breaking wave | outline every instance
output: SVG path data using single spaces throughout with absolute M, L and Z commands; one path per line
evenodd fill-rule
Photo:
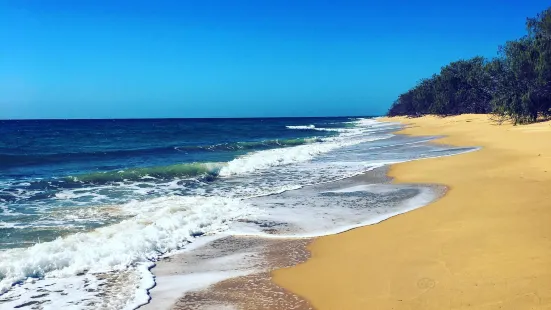
M 285 165 L 300 162 L 304 162 L 312 159 L 317 155 L 329 152 L 336 149 L 343 147 L 370 141 L 385 139 L 389 137 L 383 135 L 376 137 L 346 140 L 334 140 L 315 144 L 298 146 L 287 149 L 274 149 L 251 153 L 237 158 L 231 161 L 220 170 L 220 176 L 240 175 L 270 168 L 271 167 Z
M 113 182 L 130 181 L 134 181 L 146 179 L 169 179 L 191 177 L 196 177 L 200 176 L 209 178 L 217 176 L 224 163 L 186 163 L 184 164 L 180 164 L 157 167 L 133 168 L 124 170 L 103 172 L 90 173 L 66 178 L 66 181 L 90 183 L 97 184 L 103 184 Z
M 316 125 L 299 125 L 295 126 L 291 125 L 290 126 L 286 126 L 286 128 L 290 129 L 305 130 L 309 130 L 317 128 L 314 126 Z
M 311 130 L 318 131 L 337 132 L 345 132 L 356 126 L 353 124 L 349 124 L 347 127 L 349 128 L 319 128 L 314 125 L 300 126 L 287 126 L 285 127 L 289 129 L 300 130 Z
M 291 147 L 283 148 L 277 148 L 253 152 L 240 156 L 235 159 L 225 163 L 190 163 L 159 167 L 139 168 L 135 168 L 124 170 L 92 173 L 69 177 L 66 181 L 100 184 L 112 182 L 131 181 L 147 179 L 170 179 L 186 177 L 202 177 L 208 180 L 220 176 L 224 177 L 252 173 L 259 170 L 264 170 L 272 167 L 286 165 L 298 162 L 302 162 L 310 160 L 316 156 L 342 147 L 381 139 L 389 138 L 388 134 L 375 137 L 345 140 L 328 138 L 324 140 L 320 139 L 295 139 L 297 144 Z M 288 142 L 293 140 L 287 140 L 288 146 L 296 142 Z
M 216 234 L 225 231 L 233 221 L 250 215 L 253 209 L 241 200 L 218 197 L 187 196 L 189 197 L 175 196 L 171 197 L 163 197 L 141 202 L 132 202 L 121 206 L 119 211 L 135 216 L 115 224 L 84 233 L 78 233 L 49 242 L 39 243 L 27 248 L 13 249 L 0 252 L 0 296 L 15 285 L 25 286 L 27 278 L 42 279 L 71 277 L 126 269 L 130 267 L 139 269 L 139 263 L 149 266 L 163 254 L 183 247 L 199 236 Z M 142 287 L 143 277 L 129 286 L 144 290 L 149 287 Z M 11 293 L 17 293 L 17 289 Z

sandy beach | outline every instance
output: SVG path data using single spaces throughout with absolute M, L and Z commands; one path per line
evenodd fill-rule
M 399 133 L 411 135 L 445 135 L 437 143 L 465 146 L 481 146 L 481 150 L 461 155 L 416 161 L 393 165 L 388 173 L 396 183 L 426 183 L 447 185 L 448 191 L 444 197 L 425 207 L 392 218 L 381 223 L 317 239 L 310 244 L 311 258 L 298 266 L 277 270 L 272 273 L 274 282 L 307 299 L 317 309 L 551 309 L 551 121 L 522 126 L 496 125 L 485 115 L 463 115 L 449 118 L 425 117 L 412 119 L 392 118 L 410 126 Z

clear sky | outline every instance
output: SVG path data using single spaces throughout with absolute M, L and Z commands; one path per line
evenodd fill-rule
M 379 1 L 267 0 L 126 1 L 120 0 L 0 0 L 0 119 L 13 118 L 237 117 L 274 116 L 372 115 L 384 113 L 397 96 L 450 61 L 479 55 L 494 57 L 499 44 L 524 35 L 524 21 L 550 5 L 548 0 Z

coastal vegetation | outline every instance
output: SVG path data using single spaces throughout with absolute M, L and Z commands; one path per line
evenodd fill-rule
M 498 56 L 492 59 L 477 56 L 470 59 L 455 61 L 441 68 L 440 72 L 429 78 L 420 80 L 415 87 L 400 95 L 388 111 L 388 116 L 419 116 L 427 114 L 446 116 L 468 113 L 491 113 L 500 121 L 509 120 L 516 124 L 535 122 L 541 118 L 549 118 L 551 114 L 551 6 L 533 18 L 528 18 L 526 22 L 527 33 L 519 39 L 507 42 L 498 48 Z

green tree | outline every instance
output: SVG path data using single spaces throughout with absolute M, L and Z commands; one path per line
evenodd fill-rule
M 389 110 L 388 115 L 404 115 L 417 116 L 427 114 L 435 114 L 444 116 L 465 113 L 487 113 L 491 112 L 503 119 L 509 119 L 516 123 L 524 123 L 537 121 L 540 116 L 551 117 L 551 7 L 532 18 L 528 18 L 526 24 L 527 34 L 518 40 L 509 41 L 499 48 L 498 57 L 489 61 L 481 57 L 476 57 L 466 60 L 455 61 L 443 67 L 439 73 L 428 79 L 421 80 L 415 87 L 398 97 Z

